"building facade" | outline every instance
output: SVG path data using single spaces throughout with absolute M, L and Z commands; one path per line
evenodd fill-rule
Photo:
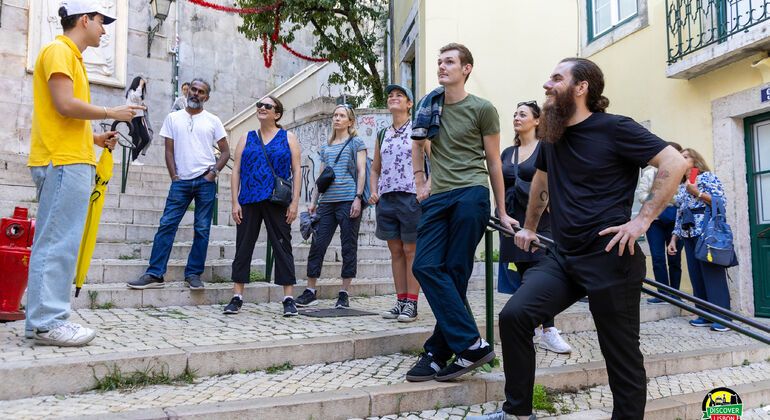
M 726 187 L 728 220 L 733 229 L 740 266 L 729 269 L 732 306 L 738 311 L 759 316 L 770 316 L 770 89 L 770 0 L 581 0 L 550 2 L 530 2 L 522 0 L 500 0 L 469 3 L 451 0 L 395 0 L 390 14 L 393 20 L 393 73 L 396 80 L 413 86 L 418 97 L 436 86 L 436 58 L 440 47 L 449 42 L 463 42 L 474 53 L 475 67 L 468 82 L 468 91 L 490 99 L 500 112 L 503 148 L 512 142 L 511 114 L 517 102 L 543 98 L 542 85 L 557 62 L 567 56 L 581 56 L 599 63 L 606 76 L 605 94 L 611 101 L 609 112 L 631 116 L 663 138 L 700 151 Z

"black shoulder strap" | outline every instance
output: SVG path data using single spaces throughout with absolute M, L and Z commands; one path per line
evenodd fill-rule
M 268 165 L 275 179 L 276 178 L 277 178 L 276 174 L 268 156 L 266 152 L 266 149 L 264 144 L 262 140 L 261 134 L 258 130 L 257 133 L 257 140 L 261 146 L 264 155 Z
M 352 139 L 352 137 L 350 137 L 346 142 L 343 147 L 340 151 L 335 159 L 334 163 L 336 164 L 339 160 L 342 153 L 351 141 Z
M 385 135 L 386 129 L 387 128 L 383 128 L 378 132 L 377 136 L 378 140 L 378 144 L 380 149 L 381 150 Z
M 516 180 L 518 180 L 519 154 L 519 146 L 514 146 L 514 176 Z

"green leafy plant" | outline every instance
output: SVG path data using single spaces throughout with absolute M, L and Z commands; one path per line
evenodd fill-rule
M 128 390 L 146 386 L 156 385 L 177 384 L 188 384 L 193 383 L 196 377 L 196 373 L 187 366 L 181 374 L 175 377 L 170 376 L 168 370 L 168 366 L 164 365 L 154 367 L 149 365 L 144 369 L 124 374 L 116 364 L 109 370 L 106 375 L 100 378 L 97 377 L 94 370 L 94 376 L 96 383 L 94 389 L 103 392 L 114 390 Z
M 274 374 L 293 369 L 293 365 L 289 362 L 284 362 L 283 364 L 271 366 L 265 369 L 266 374 Z
M 263 282 L 267 281 L 263 273 L 259 271 L 251 271 L 249 277 L 250 281 Z
M 548 389 L 544 386 L 540 384 L 535 384 L 533 391 L 533 408 L 537 410 L 541 410 L 546 411 L 551 414 L 555 414 L 557 411 L 554 402 L 555 400 L 553 396 L 549 394 Z
M 298 32 L 307 28 L 311 29 L 316 38 L 316 43 L 309 55 L 325 58 L 339 66 L 340 71 L 330 75 L 328 82 L 333 84 L 346 85 L 351 83 L 370 96 L 375 107 L 385 106 L 384 83 L 385 78 L 380 72 L 379 59 L 384 56 L 384 50 L 388 1 L 382 0 L 283 0 L 278 8 L 258 14 L 243 14 L 243 24 L 237 29 L 249 39 L 257 41 L 262 45 L 263 53 L 266 47 L 269 53 L 282 43 L 289 45 L 296 39 Z M 237 0 L 240 7 L 267 7 L 275 4 L 275 0 Z M 358 106 L 361 98 L 354 97 L 347 100 L 351 105 Z

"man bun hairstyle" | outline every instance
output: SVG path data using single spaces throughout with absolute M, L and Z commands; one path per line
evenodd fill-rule
M 570 57 L 562 60 L 561 62 L 572 62 L 571 73 L 575 85 L 584 81 L 588 83 L 588 93 L 586 101 L 586 105 L 591 112 L 605 112 L 609 106 L 610 102 L 608 98 L 602 95 L 605 83 L 603 73 L 599 66 L 592 61 L 584 58 Z

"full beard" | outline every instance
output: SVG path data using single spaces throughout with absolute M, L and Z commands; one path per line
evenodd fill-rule
M 568 120 L 573 116 L 576 110 L 576 104 L 574 98 L 574 85 L 566 91 L 562 93 L 556 93 L 551 96 L 550 100 L 546 100 L 543 107 L 543 115 L 539 126 L 541 138 L 551 143 L 557 143 L 562 137 L 566 128 Z
M 195 110 L 200 109 L 203 107 L 202 103 L 199 101 L 191 99 L 188 98 L 187 105 L 188 108 L 193 109 Z

